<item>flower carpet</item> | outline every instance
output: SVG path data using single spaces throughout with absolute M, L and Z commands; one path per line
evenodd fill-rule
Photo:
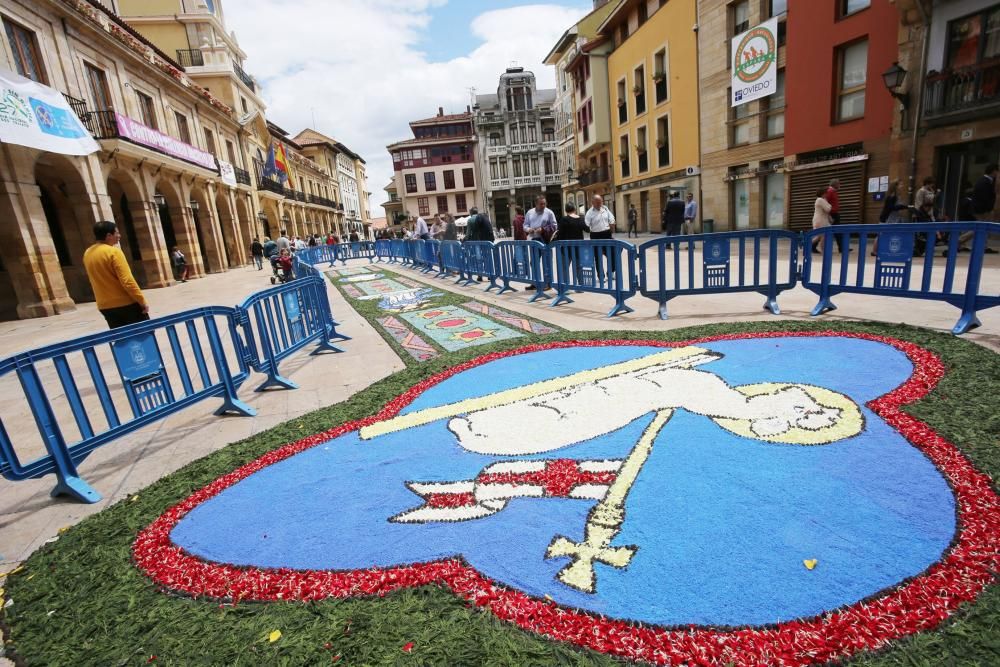
M 819 327 L 801 323 L 741 324 L 662 332 L 559 333 L 439 354 L 367 389 L 344 403 L 211 455 L 77 526 L 35 554 L 7 584 L 14 603 L 5 613 L 14 652 L 28 664 L 188 663 L 229 664 L 241 661 L 292 664 L 614 664 L 618 661 L 671 665 L 990 664 L 1000 603 L 993 584 L 1000 559 L 1000 503 L 992 477 L 1000 470 L 995 441 L 1000 392 L 998 355 L 968 342 L 914 328 L 861 324 Z M 439 305 L 453 319 L 475 311 Z

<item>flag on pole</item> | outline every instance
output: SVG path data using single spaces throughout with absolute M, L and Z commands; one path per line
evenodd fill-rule
M 288 159 L 282 144 L 278 143 L 275 153 L 275 165 L 279 174 L 279 179 L 283 182 L 287 182 L 287 187 L 294 189 L 294 186 Z

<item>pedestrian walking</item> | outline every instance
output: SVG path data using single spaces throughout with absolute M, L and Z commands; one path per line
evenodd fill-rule
M 189 275 L 189 268 L 187 264 L 185 256 L 177 246 L 174 246 L 171 252 L 171 262 L 174 270 L 175 280 L 182 282 L 187 282 Z
M 840 183 L 839 179 L 835 178 L 829 182 L 829 186 L 824 193 L 824 197 L 830 205 L 829 219 L 831 225 L 841 225 L 839 193 Z M 842 239 L 840 235 L 835 235 L 835 240 L 838 248 L 838 252 L 842 253 L 845 252 Z M 850 251 L 849 242 L 847 251 Z
M 83 264 L 95 296 L 98 309 L 104 317 L 110 329 L 116 328 L 150 319 L 148 303 L 133 276 L 124 254 L 119 247 L 120 234 L 115 223 L 110 221 L 100 221 L 94 225 L 95 243 L 86 250 L 83 256 Z
M 997 177 L 1000 172 L 1000 165 L 992 163 L 987 166 L 983 175 L 978 179 L 973 188 L 972 203 L 973 212 L 978 221 L 996 221 L 997 218 L 994 213 L 996 206 L 997 194 L 996 190 L 997 184 Z
M 520 206 L 515 206 L 515 216 L 513 222 L 513 239 L 516 241 L 520 241 L 527 240 L 527 236 L 524 228 L 525 220 L 524 209 Z
M 686 201 L 684 211 L 684 217 L 683 232 L 685 235 L 692 234 L 694 230 L 694 223 L 697 217 L 698 205 L 694 198 L 693 193 L 688 192 L 686 196 Z
M 661 220 L 663 230 L 668 237 L 679 235 L 682 230 L 685 218 L 685 204 L 681 202 L 679 192 L 676 191 L 671 193 L 662 213 Z M 672 248 L 672 243 L 667 243 L 666 248 Z
M 291 242 L 287 236 L 287 231 L 283 229 L 280 233 L 280 235 L 276 241 L 278 253 L 282 250 L 291 250 L 292 247 Z
M 638 212 L 633 204 L 630 203 L 628 213 L 628 223 L 627 238 L 630 238 L 634 234 L 636 238 L 638 237 L 637 228 L 638 216 Z
M 820 188 L 816 194 L 816 198 L 814 202 L 814 211 L 812 219 L 812 227 L 815 231 L 831 225 L 831 212 L 832 206 L 827 197 L 827 188 Z M 818 234 L 812 243 L 811 250 L 814 253 L 820 253 L 819 244 L 824 237 Z
M 250 249 L 252 257 L 258 271 L 262 270 L 262 266 L 264 253 L 264 248 L 258 237 L 254 237 Z

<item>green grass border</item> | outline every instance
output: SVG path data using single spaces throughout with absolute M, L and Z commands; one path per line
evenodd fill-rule
M 342 402 L 294 420 L 206 456 L 82 522 L 32 555 L 19 573 L 8 577 L 6 596 L 14 602 L 0 617 L 5 635 L 7 656 L 20 665 L 143 665 L 155 654 L 157 665 L 319 665 L 616 665 L 619 660 L 535 635 L 469 606 L 437 585 L 395 592 L 384 598 L 237 605 L 233 607 L 160 593 L 130 562 L 130 548 L 135 535 L 169 507 L 220 476 L 281 445 L 340 423 L 373 414 L 409 386 L 456 364 L 486 353 L 544 341 L 603 338 L 681 340 L 725 333 L 827 330 L 885 335 L 916 343 L 940 355 L 948 372 L 933 393 L 905 409 L 960 446 L 976 466 L 995 480 L 1000 476 L 1000 355 L 958 338 L 910 326 L 867 323 L 755 322 L 699 326 L 668 331 L 567 332 L 545 336 L 529 336 L 452 353 L 409 367 Z M 936 631 L 908 637 L 877 653 L 859 655 L 847 663 L 869 667 L 959 666 L 980 667 L 1000 664 L 1000 587 L 994 585 L 973 605 L 967 605 Z M 269 644 L 267 634 L 278 628 L 282 639 Z M 401 651 L 409 641 L 415 645 L 412 654 Z

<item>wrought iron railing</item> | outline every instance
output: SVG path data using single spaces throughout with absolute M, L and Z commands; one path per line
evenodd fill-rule
M 926 81 L 926 101 L 924 113 L 927 118 L 949 115 L 959 112 L 986 108 L 1000 104 L 1000 58 L 991 61 L 967 67 L 946 70 L 942 72 L 929 74 Z
M 233 65 L 234 71 L 239 79 L 253 92 L 255 89 L 255 83 L 252 77 L 246 73 L 240 65 L 235 61 L 233 61 Z
M 251 185 L 251 179 L 250 175 L 248 171 L 235 166 L 234 165 L 234 170 L 237 183 L 247 185 Z
M 63 95 L 69 105 L 81 120 L 88 112 L 86 101 L 69 95 L 63 92 Z
M 120 136 L 114 110 L 98 110 L 85 113 L 81 120 L 87 129 L 95 139 L 108 139 L 117 138 Z
M 177 62 L 183 67 L 204 66 L 204 57 L 202 51 L 199 49 L 176 49 Z

